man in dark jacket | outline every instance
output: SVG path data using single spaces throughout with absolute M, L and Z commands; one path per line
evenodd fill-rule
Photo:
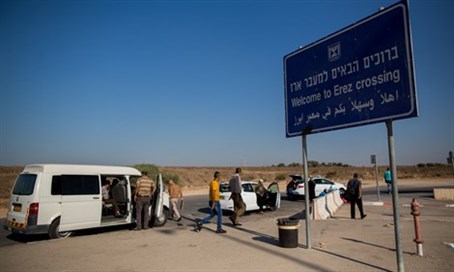
M 243 225 L 239 223 L 239 217 L 243 215 L 245 211 L 245 204 L 243 200 L 241 195 L 242 191 L 242 184 L 240 175 L 242 171 L 241 172 L 241 168 L 236 168 L 235 175 L 233 175 L 229 183 L 229 185 L 231 190 L 231 194 L 230 198 L 233 200 L 234 206 L 234 211 L 233 215 L 228 218 L 232 221 L 233 226 L 239 226 Z
M 362 193 L 362 189 L 361 182 L 358 178 L 358 174 L 356 172 L 353 176 L 353 179 L 350 180 L 347 185 L 347 191 L 349 195 L 350 199 L 351 211 L 351 219 L 355 219 L 355 205 L 358 205 L 358 208 L 360 212 L 361 218 L 362 219 L 364 219 L 367 215 L 363 213 Z
M 316 199 L 315 189 L 316 185 L 312 178 L 310 178 L 308 182 L 309 188 L 309 199 L 311 203 L 315 197 Z

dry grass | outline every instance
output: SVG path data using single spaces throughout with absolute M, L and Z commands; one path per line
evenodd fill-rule
M 184 186 L 186 190 L 196 190 L 205 188 L 211 180 L 215 171 L 221 171 L 221 181 L 228 181 L 234 172 L 234 167 L 160 167 L 159 170 L 163 173 L 167 174 L 178 175 L 180 184 Z M 358 173 L 363 180 L 375 180 L 375 167 L 353 167 L 331 166 L 309 167 L 309 174 L 325 176 L 345 184 L 351 177 L 354 172 Z M 298 167 L 242 167 L 243 171 L 242 176 L 243 180 L 256 180 L 260 178 L 268 182 L 276 180 L 283 184 L 287 182 L 289 174 L 298 173 L 303 173 L 302 168 Z M 426 167 L 406 166 L 401 166 L 397 169 L 399 179 L 409 179 L 413 180 L 447 178 L 453 178 L 452 168 L 447 166 Z M 0 166 L 0 207 L 6 207 L 11 190 L 16 177 L 23 169 L 23 167 L 10 167 Z M 380 179 L 386 167 L 379 167 L 378 173 Z

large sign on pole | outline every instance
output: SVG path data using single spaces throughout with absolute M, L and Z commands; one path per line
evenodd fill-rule
M 415 88 L 412 50 L 407 3 L 403 1 L 368 17 L 329 36 L 289 54 L 284 57 L 285 100 L 286 114 L 286 136 L 290 137 L 313 133 L 398 119 L 418 116 L 417 101 Z

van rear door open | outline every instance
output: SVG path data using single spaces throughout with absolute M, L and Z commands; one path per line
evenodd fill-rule
M 101 218 L 102 201 L 100 179 L 98 175 L 61 175 L 62 205 L 60 227 L 60 231 L 66 231 L 78 229 L 82 229 L 100 226 Z

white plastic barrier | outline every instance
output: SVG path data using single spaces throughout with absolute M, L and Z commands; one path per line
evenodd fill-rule
M 344 202 L 340 195 L 340 191 L 338 190 L 337 190 L 333 192 L 334 196 L 334 201 L 336 204 L 336 205 L 338 208 L 344 204 Z
M 321 219 L 323 220 L 328 218 L 331 216 L 330 215 L 326 208 L 326 197 L 319 197 L 313 199 L 313 215 L 312 219 L 316 220 Z
M 332 217 L 339 207 L 343 205 L 344 202 L 340 196 L 340 194 L 339 189 L 335 191 L 331 192 L 322 197 L 320 197 L 313 199 L 312 219 L 316 220 L 320 219 L 323 220 Z
M 331 218 L 333 216 L 335 211 L 336 211 L 338 207 L 335 202 L 334 199 L 334 193 L 332 192 L 325 195 L 326 209 L 329 213 Z

